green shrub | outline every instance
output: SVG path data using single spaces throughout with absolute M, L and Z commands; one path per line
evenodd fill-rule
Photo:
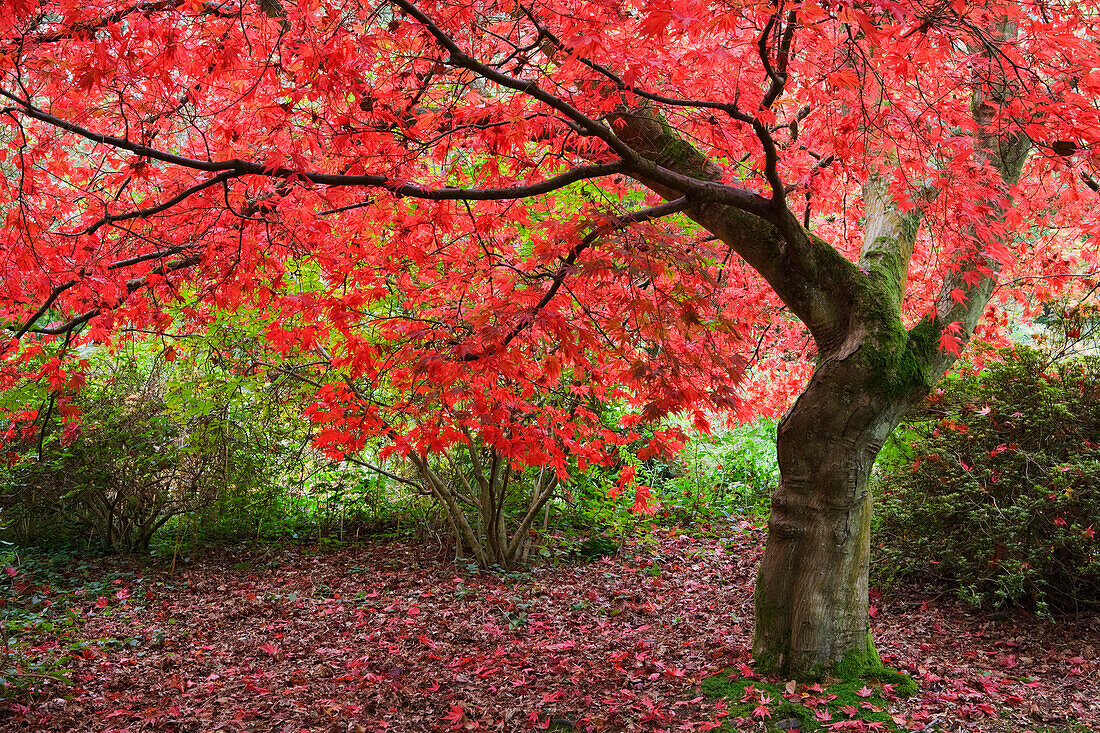
M 0 478 L 0 489 L 10 536 L 22 545 L 58 545 L 87 534 L 111 551 L 128 552 L 145 549 L 153 533 L 180 509 L 177 497 L 187 478 L 177 469 L 182 463 L 177 435 L 165 417 L 162 404 L 152 386 L 156 380 L 156 368 L 141 370 L 130 360 L 122 358 L 110 362 L 111 373 L 85 391 L 78 403 L 82 413 L 80 430 L 60 439 L 57 431 L 46 431 L 39 453 L 25 456 Z
M 223 370 L 194 375 L 183 366 L 166 362 L 157 351 L 148 348 L 96 354 L 87 368 L 87 386 L 72 399 L 81 419 L 63 431 L 46 412 L 38 446 L 22 446 L 22 459 L 0 471 L 0 503 L 5 537 L 19 545 L 54 547 L 82 543 L 112 552 L 146 552 L 155 533 L 167 524 L 186 525 L 192 536 L 207 528 L 223 525 L 242 511 L 251 511 L 281 473 L 281 464 L 297 456 L 301 438 L 285 427 L 270 399 L 257 388 L 263 377 L 240 378 Z
M 74 548 L 127 553 L 151 550 L 158 555 L 192 557 L 212 545 L 244 541 L 342 542 L 366 535 L 416 533 L 435 539 L 444 523 L 437 507 L 420 492 L 350 460 L 339 463 L 310 447 L 313 427 L 301 410 L 320 375 L 311 371 L 310 363 L 263 352 L 263 344 L 244 327 L 219 326 L 178 340 L 167 350 L 157 341 L 133 341 L 117 349 L 89 348 L 82 368 L 83 388 L 49 393 L 30 390 L 0 392 L 0 415 L 9 415 L 7 464 L 0 464 L 0 539 L 23 547 Z M 63 401 L 73 419 L 65 421 L 54 403 Z M 381 462 L 368 448 L 362 456 L 374 464 Z
M 652 517 L 632 513 L 633 494 L 630 489 L 617 494 L 615 487 L 620 468 L 589 466 L 585 471 L 575 473 L 571 482 L 563 488 L 563 501 L 551 504 L 556 528 L 619 542 L 634 532 L 640 522 L 650 522 L 662 526 L 689 526 L 732 517 L 765 517 L 769 511 L 771 496 L 779 482 L 775 443 L 777 424 L 772 420 L 760 420 L 732 429 L 719 429 L 710 435 L 695 433 L 674 458 L 652 458 L 640 461 L 633 457 L 641 443 L 625 448 L 623 461 L 635 467 L 638 482 L 650 488 L 656 509 Z
M 980 606 L 999 607 L 1020 604 L 1044 611 L 1049 608 L 1072 609 L 1100 604 L 1100 500 L 1100 357 L 1076 358 L 1053 364 L 1042 352 L 1020 347 L 1000 354 L 1004 361 L 973 377 L 952 377 L 933 393 L 921 412 L 880 459 L 883 474 L 878 478 L 879 516 L 875 537 L 877 574 L 926 574 L 953 585 L 963 599 Z
M 760 420 L 731 430 L 720 430 L 711 435 L 696 435 L 677 457 L 676 462 L 647 465 L 661 510 L 657 517 L 658 521 L 686 524 L 732 515 L 766 516 L 770 508 L 771 495 L 780 481 L 776 453 L 776 422 L 769 420 Z

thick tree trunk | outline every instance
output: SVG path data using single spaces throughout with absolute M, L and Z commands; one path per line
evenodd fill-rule
M 868 571 L 872 501 L 867 485 L 869 473 L 881 447 L 906 411 L 926 390 L 918 378 L 899 382 L 897 365 L 912 357 L 908 345 L 891 359 L 873 358 L 880 352 L 875 340 L 865 338 L 848 357 L 827 359 L 815 372 L 809 384 L 779 425 L 778 449 L 781 483 L 773 498 L 767 544 L 756 586 L 756 625 L 753 654 L 761 672 L 812 680 L 841 665 L 848 671 L 857 673 L 881 666 L 871 640 L 868 625 Z

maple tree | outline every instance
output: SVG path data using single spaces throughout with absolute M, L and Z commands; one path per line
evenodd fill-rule
M 867 571 L 871 507 L 865 480 L 880 446 L 902 416 L 952 364 L 985 315 L 987 336 L 1095 262 L 1099 70 L 1096 2 L 744 1 L 380 2 L 153 0 L 125 3 L 22 0 L 0 9 L 0 90 L 4 113 L 1 319 L 8 325 L 1 389 L 33 378 L 49 385 L 64 416 L 75 417 L 63 394 L 79 382 L 79 345 L 109 340 L 129 328 L 166 329 L 170 301 L 195 324 L 241 307 L 268 314 L 270 343 L 286 353 L 319 353 L 335 377 L 318 383 L 311 414 L 333 452 L 355 451 L 375 437 L 417 460 L 454 446 L 484 445 L 518 467 L 583 468 L 632 436 L 603 425 L 593 407 L 598 400 L 629 404 L 626 427 L 689 409 L 703 428 L 709 411 L 741 409 L 734 388 L 747 363 L 769 347 L 788 351 L 808 332 L 812 367 L 776 360 L 754 374 L 794 373 L 775 389 L 781 405 L 800 375 L 813 373 L 779 426 L 780 473 L 756 595 L 755 655 L 761 669 L 810 678 L 843 660 L 876 664 L 868 629 Z M 659 430 L 644 452 L 672 451 L 683 436 Z M 12 424 L 25 427 L 39 416 L 30 405 Z

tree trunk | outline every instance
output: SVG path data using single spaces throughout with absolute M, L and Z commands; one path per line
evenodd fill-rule
M 826 359 L 818 368 L 804 391 L 779 424 L 778 457 L 782 479 L 773 499 L 766 547 L 755 591 L 756 623 L 753 653 L 760 672 L 804 679 L 817 679 L 834 667 L 856 674 L 882 666 L 870 638 L 868 619 L 868 572 L 872 499 L 867 486 L 869 473 L 884 442 L 909 408 L 928 390 L 918 372 L 910 372 L 905 382 L 896 378 L 905 371 L 896 368 L 913 357 L 908 343 L 890 359 L 882 359 L 877 339 L 865 338 L 847 357 Z
M 452 459 L 448 453 L 442 453 L 452 471 L 451 476 L 440 475 L 430 466 L 426 457 L 410 454 L 410 459 L 420 473 L 427 491 L 439 502 L 449 527 L 456 539 L 459 556 L 468 550 L 480 568 L 496 567 L 512 571 L 527 564 L 534 522 L 553 494 L 558 484 L 554 474 L 542 470 L 529 488 L 520 473 L 515 472 L 507 459 L 491 449 L 488 465 L 478 455 L 478 443 L 469 435 L 471 477 L 466 476 L 467 467 Z M 529 491 L 527 509 L 523 514 L 507 515 L 506 508 L 509 492 Z

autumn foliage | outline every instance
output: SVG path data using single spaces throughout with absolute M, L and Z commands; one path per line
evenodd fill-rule
M 37 90 L 24 110 L 32 117 L 9 117 L 7 162 L 50 159 L 58 172 L 12 166 L 4 194 L 11 202 L 4 237 L 7 316 L 20 340 L 8 343 L 7 387 L 29 377 L 46 380 L 63 395 L 78 379 L 77 345 L 113 340 L 121 330 L 167 328 L 166 302 L 182 303 L 175 315 L 192 326 L 211 321 L 220 310 L 246 308 L 268 314 L 270 343 L 285 353 L 319 354 L 336 378 L 326 380 L 310 413 L 334 453 L 361 448 L 371 436 L 385 435 L 402 452 L 465 443 L 464 428 L 526 465 L 553 465 L 564 477 L 567 461 L 598 461 L 621 437 L 599 425 L 593 404 L 627 399 L 647 421 L 686 407 L 734 407 L 732 385 L 743 361 L 730 355 L 744 330 L 725 313 L 708 244 L 689 252 L 669 238 L 683 227 L 647 224 L 626 234 L 625 226 L 656 216 L 625 213 L 637 195 L 612 182 L 600 189 L 573 186 L 541 199 L 516 202 L 525 179 L 551 179 L 545 190 L 612 170 L 607 163 L 576 173 L 563 170 L 580 153 L 528 152 L 504 164 L 494 159 L 522 148 L 533 131 L 552 124 L 457 83 L 420 57 L 430 40 L 412 26 L 400 32 L 354 22 L 336 9 L 288 7 L 293 24 L 307 30 L 300 40 L 253 7 L 229 12 L 180 4 L 133 9 L 117 18 L 87 4 L 15 24 L 25 55 L 9 58 L 11 75 L 33 73 Z M 72 70 L 49 61 L 59 47 L 74 60 Z M 86 147 L 100 133 L 121 133 L 124 139 Z M 33 118 L 43 114 L 62 127 L 40 127 Z M 17 425 L 31 426 L 34 410 L 17 416 Z M 478 190 L 467 197 L 453 183 Z M 159 140 L 171 152 L 151 152 Z M 153 73 L 138 83 L 139 68 Z
M 860 203 L 854 183 L 881 165 L 885 132 L 890 142 L 891 190 L 905 209 L 926 195 L 930 235 L 920 238 L 911 271 L 905 311 L 914 319 L 926 312 L 945 271 L 978 257 L 992 257 L 1008 283 L 1017 272 L 1067 274 L 1094 256 L 1091 247 L 1066 246 L 1065 229 L 1092 232 L 1090 179 L 1100 85 L 1086 4 L 1033 13 L 1022 6 L 792 5 L 800 29 L 793 44 L 782 39 L 768 4 L 653 3 L 634 11 L 610 2 L 574 6 L 440 3 L 418 8 L 403 2 L 378 5 L 58 2 L 9 5 L 3 18 L 4 319 L 10 327 L 3 386 L 38 378 L 63 395 L 80 378 L 76 346 L 116 339 L 124 328 L 165 329 L 167 303 L 181 302 L 180 317 L 200 324 L 218 309 L 250 308 L 269 314 L 269 339 L 281 350 L 320 353 L 341 376 L 318 392 L 314 416 L 335 451 L 361 446 L 365 436 L 385 435 L 403 450 L 453 445 L 470 426 L 507 454 L 565 471 L 566 456 L 599 461 L 603 443 L 616 441 L 592 417 L 589 401 L 630 400 L 646 420 L 683 408 L 729 409 L 741 366 L 760 344 L 791 350 L 800 332 L 739 260 L 680 222 L 642 222 L 665 214 L 628 183 L 612 137 L 615 111 L 655 99 L 678 129 L 721 165 L 718 179 L 754 195 L 768 192 L 774 167 L 788 198 L 820 235 L 848 253 L 858 246 Z M 1018 92 L 991 124 L 1023 130 L 1038 149 L 1003 221 L 990 233 L 986 214 L 1002 195 L 971 152 L 970 77 L 979 48 L 958 48 L 956 33 L 1001 14 L 1019 26 L 1020 40 L 1003 48 L 1005 78 L 987 78 Z M 770 132 L 771 150 L 730 106 L 755 109 L 774 69 L 761 65 L 760 44 L 784 43 L 785 95 L 752 115 Z M 763 360 L 757 383 L 777 379 L 776 363 Z M 795 380 L 780 379 L 777 404 L 783 404 Z M 943 347 L 956 348 L 961 336 L 945 329 Z

